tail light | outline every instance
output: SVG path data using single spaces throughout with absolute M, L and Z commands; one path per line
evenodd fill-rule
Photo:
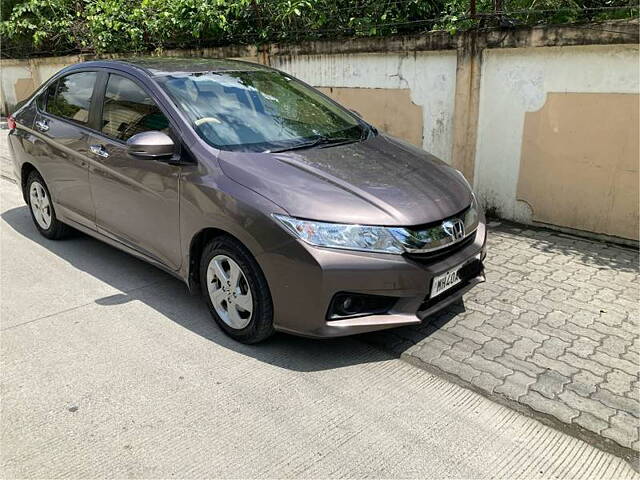
M 9 131 L 10 130 L 15 129 L 17 125 L 15 118 L 13 116 L 9 115 L 7 119 L 7 123 Z

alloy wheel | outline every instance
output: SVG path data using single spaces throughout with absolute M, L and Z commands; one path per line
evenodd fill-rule
M 251 289 L 244 273 L 238 263 L 226 255 L 216 255 L 211 260 L 208 266 L 206 275 L 208 292 L 214 308 L 219 317 L 230 327 L 239 330 L 244 328 L 250 323 L 253 310 L 253 298 Z
M 50 200 L 44 187 L 37 181 L 32 181 L 30 189 L 30 205 L 35 219 L 38 224 L 43 230 L 47 230 L 50 228 L 52 220 L 52 213 Z

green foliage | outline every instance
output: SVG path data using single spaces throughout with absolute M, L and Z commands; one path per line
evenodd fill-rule
M 470 28 L 576 22 L 638 17 L 637 0 L 476 0 L 476 16 L 471 16 L 471 0 L 1 0 L 0 30 L 5 57 L 35 54 L 60 54 L 72 52 L 108 53 L 135 52 L 173 48 L 193 48 L 216 45 L 362 36 L 378 36 L 422 32 L 434 29 L 445 29 L 452 33 Z

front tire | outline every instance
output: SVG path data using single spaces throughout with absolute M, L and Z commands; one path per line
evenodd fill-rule
M 32 171 L 27 178 L 26 187 L 26 196 L 33 221 L 40 234 L 49 239 L 56 240 L 64 238 L 68 235 L 70 228 L 57 219 L 49 191 L 41 175 L 36 171 Z
M 203 295 L 213 318 L 223 331 L 236 340 L 248 344 L 259 343 L 274 334 L 272 300 L 266 280 L 259 266 L 253 257 L 241 243 L 230 237 L 222 236 L 213 239 L 205 246 L 200 263 L 200 281 Z

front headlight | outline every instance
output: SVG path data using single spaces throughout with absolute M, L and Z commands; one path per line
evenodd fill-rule
M 478 226 L 479 220 L 479 209 L 477 200 L 475 194 L 472 193 L 472 201 L 471 205 L 468 210 L 464 214 L 462 219 L 464 224 L 465 231 L 466 235 L 474 231 L 475 231 Z
M 283 215 L 273 214 L 273 217 L 283 225 L 287 231 L 291 232 L 295 236 L 312 245 L 317 246 L 353 250 L 368 251 L 372 252 L 401 254 L 405 251 L 401 245 L 386 227 L 332 223 L 304 220 Z
M 272 214 L 280 225 L 296 237 L 314 246 L 382 253 L 402 254 L 406 252 L 413 253 L 428 253 L 436 251 L 461 241 L 476 231 L 479 223 L 479 211 L 476 196 L 472 194 L 472 201 L 470 206 L 460 215 L 448 218 L 439 223 L 417 229 L 402 227 L 389 227 L 334 223 L 305 220 L 278 214 Z

